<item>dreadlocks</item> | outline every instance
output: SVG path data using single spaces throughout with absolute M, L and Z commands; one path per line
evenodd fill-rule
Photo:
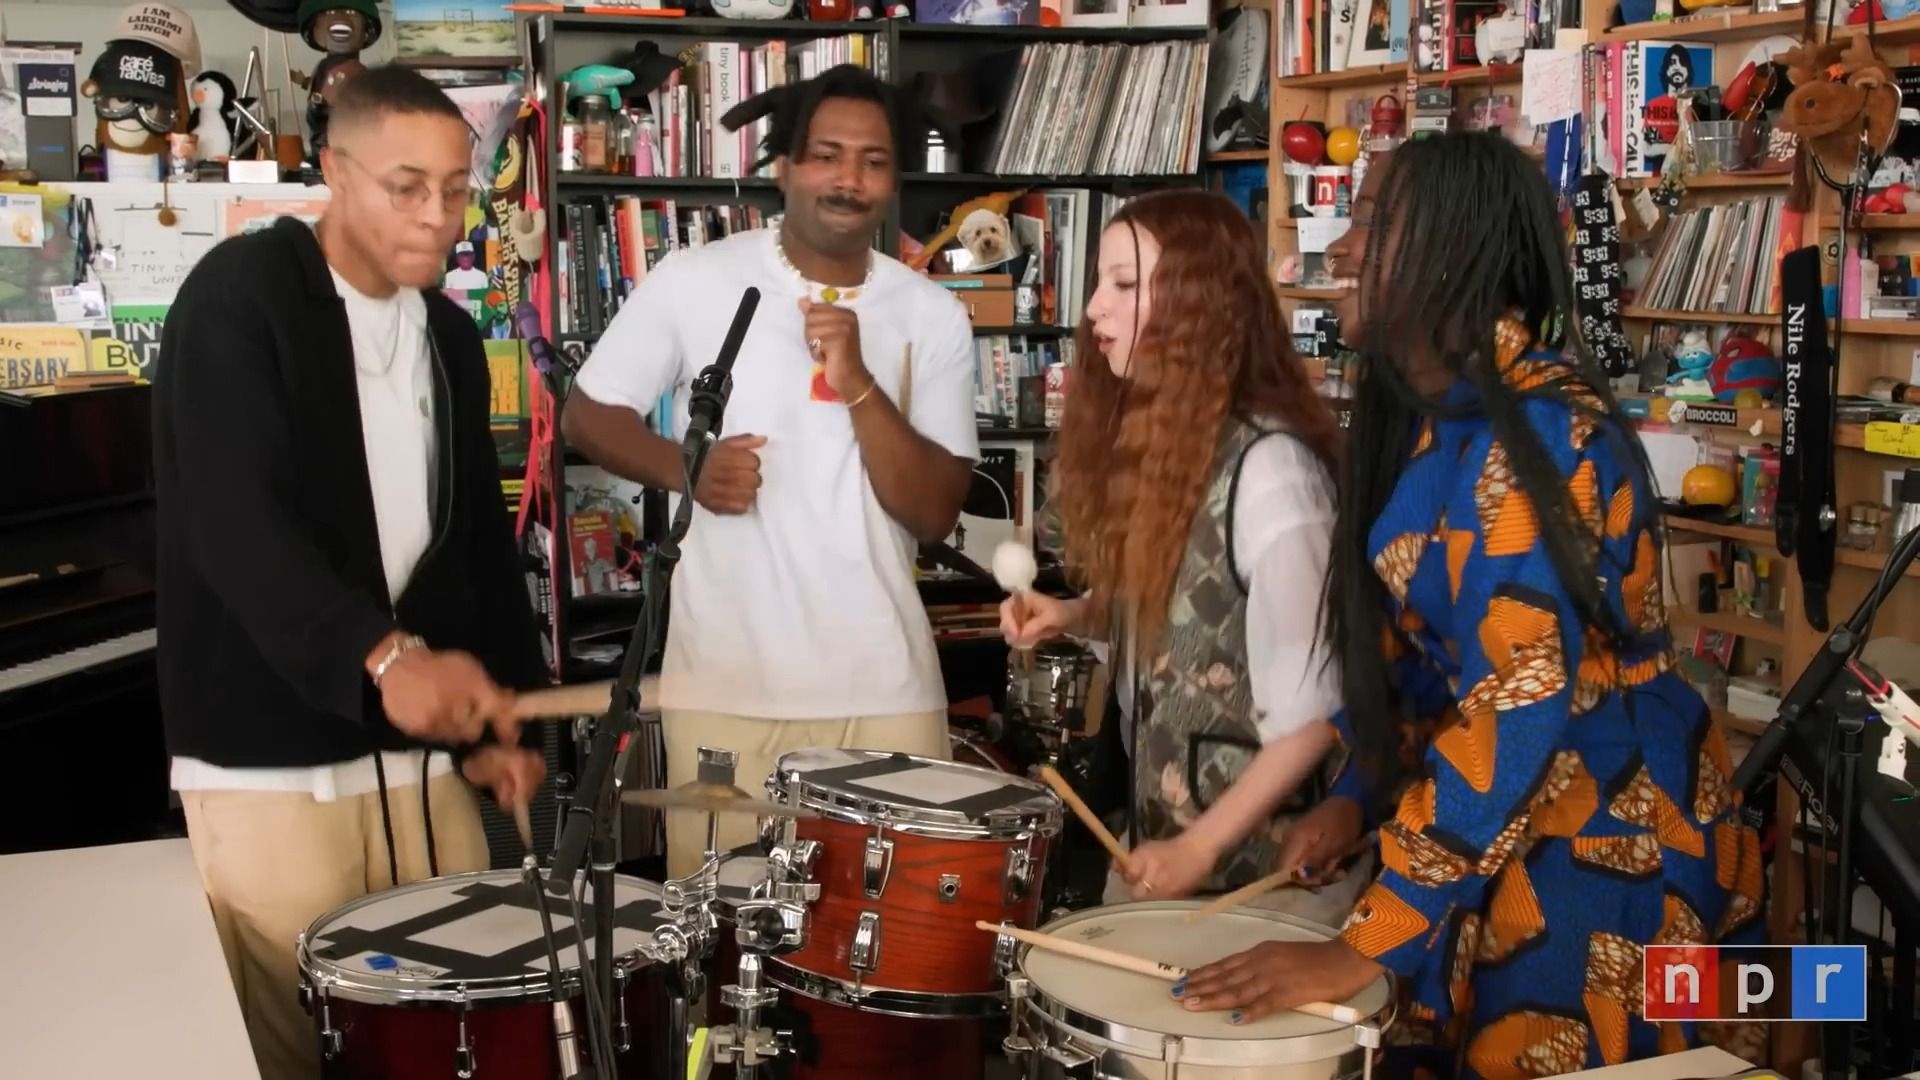
M 1335 529 L 1324 627 L 1331 654 L 1343 664 L 1343 693 L 1359 745 L 1353 749 L 1385 779 L 1375 790 L 1391 793 L 1401 764 L 1396 721 L 1400 708 L 1391 668 L 1382 654 L 1388 596 L 1369 559 L 1368 532 L 1386 507 L 1408 459 L 1420 418 L 1484 413 L 1495 437 L 1505 446 L 1520 489 L 1533 505 L 1547 552 L 1585 627 L 1599 630 L 1617 645 L 1632 636 L 1611 611 L 1597 577 L 1595 538 L 1576 514 L 1568 488 L 1524 414 L 1529 397 L 1552 399 L 1593 418 L 1600 437 L 1620 440 L 1635 471 L 1636 492 L 1650 492 L 1645 455 L 1571 318 L 1573 306 L 1567 253 L 1557 207 L 1537 165 L 1497 133 L 1451 133 L 1412 141 L 1395 150 L 1384 163 L 1358 293 L 1362 323 L 1344 336 L 1361 354 Z M 1502 317 L 1519 317 L 1566 360 L 1553 379 L 1519 390 L 1495 370 L 1495 331 Z M 1406 379 L 1409 357 L 1429 354 L 1477 393 L 1470 407 L 1450 408 L 1417 392 Z
M 850 63 L 833 67 L 812 78 L 767 90 L 731 108 L 721 119 L 728 130 L 737 130 L 766 116 L 771 122 L 760 146 L 764 155 L 751 166 L 754 171 L 779 158 L 797 158 L 805 148 L 814 114 L 824 100 L 837 99 L 872 101 L 887 115 L 899 169 L 907 172 L 917 167 L 921 140 L 909 138 L 911 123 L 898 89 L 863 68 Z

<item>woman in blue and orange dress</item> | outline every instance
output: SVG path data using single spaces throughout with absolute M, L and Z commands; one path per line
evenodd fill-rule
M 1378 826 L 1381 872 L 1335 941 L 1264 945 L 1195 971 L 1175 992 L 1194 1010 L 1232 1009 L 1240 1021 L 1310 1000 L 1342 1000 L 1390 971 L 1404 992 L 1396 1070 L 1469 1077 L 1550 1076 L 1680 1049 L 1696 1040 L 1694 1026 L 1645 1020 L 1641 946 L 1752 942 L 1762 932 L 1758 837 L 1738 822 L 1725 734 L 1676 672 L 1662 603 L 1657 513 L 1642 449 L 1570 325 L 1570 272 L 1556 205 L 1537 165 L 1500 136 L 1460 133 L 1417 140 L 1376 161 L 1354 203 L 1352 228 L 1328 253 L 1337 275 L 1355 280 L 1340 325 L 1362 357 L 1335 533 L 1326 635 L 1343 668 L 1344 713 L 1336 725 L 1355 753 L 1332 798 L 1314 810 L 1312 866 L 1360 836 L 1391 797 L 1398 809 Z

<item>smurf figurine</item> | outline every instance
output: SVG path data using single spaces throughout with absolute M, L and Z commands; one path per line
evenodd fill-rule
M 1696 329 L 1686 331 L 1674 352 L 1673 360 L 1677 370 L 1667 378 L 1666 396 L 1679 399 L 1712 401 L 1715 395 L 1707 378 L 1715 356 L 1704 331 Z

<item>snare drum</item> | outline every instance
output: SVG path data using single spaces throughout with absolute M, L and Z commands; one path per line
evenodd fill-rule
M 1242 1025 L 1229 1024 L 1229 1012 L 1189 1012 L 1171 995 L 1168 982 L 1051 952 L 1022 947 L 1009 983 L 1016 1031 L 1007 1046 L 1026 1057 L 1024 1076 L 1031 1080 L 1087 1076 L 1152 1080 L 1341 1080 L 1362 1076 L 1380 1032 L 1391 1020 L 1391 982 L 1384 976 L 1347 1003 L 1370 1020 L 1358 1027 L 1299 1013 L 1280 1013 Z M 1330 939 L 1333 931 L 1280 913 L 1241 907 L 1188 923 L 1187 916 L 1201 901 L 1163 901 L 1124 904 L 1078 911 L 1046 925 L 1044 933 L 1185 967 L 1199 967 L 1268 940 L 1305 941 Z
M 299 939 L 297 949 L 302 998 L 315 1023 L 327 1075 L 361 1080 L 409 1080 L 465 1075 L 559 1078 L 554 991 L 537 908 L 520 871 L 500 870 L 436 878 L 365 896 L 319 918 Z M 614 1074 L 624 1080 L 661 1080 L 665 1077 L 666 993 L 659 969 L 639 952 L 662 924 L 659 885 L 622 875 L 616 879 L 614 1035 L 617 1051 Z M 591 1059 L 569 898 L 549 897 L 561 967 L 558 998 L 571 1010 L 581 1059 Z
M 974 927 L 977 920 L 1031 927 L 1037 919 L 1048 849 L 1060 830 L 1062 809 L 1058 796 L 1035 782 L 997 771 L 903 754 L 815 748 L 783 754 L 767 784 L 772 798 L 818 811 L 820 818 L 786 821 L 772 859 L 820 886 L 820 897 L 810 905 L 810 929 L 805 947 L 768 965 L 770 975 L 782 988 L 873 1012 L 922 1017 L 986 1016 L 1004 1009 L 1003 967 L 996 964 L 997 938 Z
M 1096 658 L 1091 652 L 1069 642 L 1057 641 L 1043 644 L 1033 650 L 1031 669 L 1017 656 L 1009 657 L 1006 713 L 1018 722 L 1030 726 L 1077 735 L 1088 731 L 1087 707 Z

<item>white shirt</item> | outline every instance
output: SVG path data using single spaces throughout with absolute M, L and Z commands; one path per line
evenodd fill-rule
M 419 290 L 402 289 L 387 298 L 366 297 L 335 271 L 333 280 L 346 308 L 354 353 L 360 418 L 383 564 L 391 601 L 399 598 L 431 540 L 435 446 L 432 369 L 425 302 Z M 369 793 L 379 785 L 373 754 L 355 760 L 326 766 L 291 768 L 222 768 L 188 757 L 173 758 L 170 781 L 176 790 L 306 791 L 321 802 Z M 422 751 L 383 752 L 381 756 L 390 789 L 419 782 Z M 434 754 L 429 772 L 436 777 L 452 770 L 446 754 Z
M 1293 437 L 1271 436 L 1258 441 L 1246 452 L 1233 508 L 1233 555 L 1247 590 L 1245 635 L 1251 696 L 1260 738 L 1268 744 L 1317 720 L 1330 720 L 1341 703 L 1338 664 L 1322 664 L 1326 649 L 1318 634 L 1322 584 L 1327 573 L 1335 511 L 1332 481 L 1310 449 Z M 1131 718 L 1134 681 L 1130 656 L 1116 685 L 1123 716 Z M 1131 723 L 1122 732 L 1130 741 Z
M 745 287 L 758 287 L 762 297 L 732 373 L 733 391 L 724 416 L 724 433 L 761 435 L 761 486 L 753 508 L 741 515 L 715 515 L 696 505 L 673 586 L 660 693 L 662 707 L 781 719 L 839 719 L 937 710 L 946 704 L 931 628 L 913 580 L 914 540 L 881 507 L 860 454 L 847 404 L 811 400 L 812 366 L 799 305 L 804 286 L 779 260 L 775 230 L 764 228 L 672 254 L 651 272 L 623 305 L 576 380 L 575 392 L 646 415 L 671 391 L 674 439 L 685 436 L 690 382 L 717 354 Z M 862 356 L 879 389 L 897 403 L 909 355 L 911 380 L 908 420 L 918 432 L 960 458 L 979 458 L 973 406 L 974 359 L 971 326 L 961 304 L 936 284 L 877 252 L 872 281 L 845 305 L 859 315 Z

